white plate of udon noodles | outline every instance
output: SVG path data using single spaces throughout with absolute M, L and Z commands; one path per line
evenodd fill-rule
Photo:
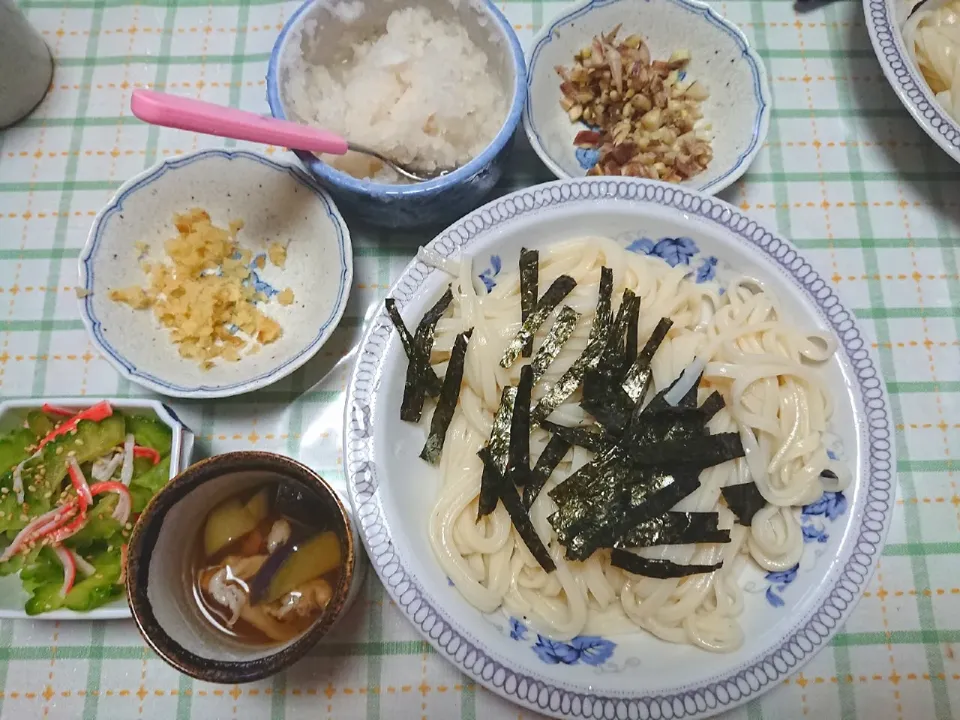
M 372 312 L 349 386 L 345 417 L 348 487 L 370 558 L 392 599 L 440 654 L 486 687 L 527 708 L 563 718 L 706 717 L 752 698 L 796 670 L 829 640 L 857 602 L 879 558 L 892 509 L 894 463 L 890 414 L 880 376 L 853 316 L 790 243 L 778 238 L 723 201 L 643 179 L 570 179 L 508 194 L 454 224 L 420 251 L 388 292 L 409 331 L 412 364 L 384 306 Z M 601 360 L 581 365 L 634 391 L 641 375 L 652 380 L 618 428 L 608 412 L 622 401 L 591 404 L 606 424 L 599 427 L 579 402 L 598 395 L 578 385 L 543 425 L 523 425 L 582 356 Z M 564 482 L 599 467 L 579 488 L 612 488 L 609 503 L 589 504 L 582 532 L 562 523 L 570 545 L 563 546 L 554 525 Z M 517 356 L 507 370 L 500 364 L 521 336 L 520 247 L 540 253 L 536 265 L 527 254 L 524 297 L 532 298 L 530 267 L 537 273 L 537 305 L 528 304 L 527 331 L 542 320 L 529 357 Z M 644 443 L 628 431 L 674 412 L 700 417 L 702 432 Z M 527 490 L 554 435 L 593 434 L 564 453 L 527 511 Z M 442 403 L 452 412 L 437 466 L 420 459 Z M 439 399 L 433 400 L 426 365 L 429 331 L 417 327 L 450 287 L 453 298 L 438 317 L 429 364 Z M 645 513 L 678 488 L 681 499 L 667 511 L 677 535 L 658 534 Z M 718 434 L 747 455 L 698 471 Z M 495 436 L 488 456 L 495 509 L 477 523 L 485 467 L 477 454 Z M 647 366 L 639 350 L 666 316 L 673 323 Z M 603 266 L 613 270 L 610 312 L 599 309 Z M 668 574 L 694 565 L 706 568 L 681 578 L 648 577 L 621 568 Z M 742 498 L 761 496 L 749 525 L 740 524 L 731 507 L 749 516 Z M 616 317 L 626 287 L 640 299 L 640 312 L 632 299 L 620 325 Z M 558 303 L 552 289 L 564 274 L 577 283 Z M 504 387 L 513 387 L 513 410 L 497 415 Z M 423 403 L 420 423 L 401 420 L 401 410 Z M 608 341 L 598 356 L 591 328 L 599 323 Z M 647 453 L 683 467 L 643 467 Z M 586 560 L 569 560 L 571 548 L 599 547 Z M 523 385 L 537 375 L 528 406 Z M 610 523 L 596 534 L 589 521 Z
M 875 53 L 887 79 L 903 104 L 921 127 L 956 161 L 960 162 L 960 52 L 960 3 L 956 0 L 863 0 L 866 23 Z

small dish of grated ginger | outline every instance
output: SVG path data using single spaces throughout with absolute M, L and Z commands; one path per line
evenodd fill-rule
M 165 257 L 157 260 L 148 259 L 150 246 L 139 240 L 136 246 L 141 255 L 140 266 L 147 278 L 146 286 L 135 285 L 110 291 L 110 298 L 137 310 L 152 309 L 155 318 L 168 330 L 182 357 L 197 360 L 205 370 L 211 368 L 217 360 L 236 362 L 244 355 L 258 353 L 261 347 L 277 340 L 283 331 L 279 323 L 263 312 L 272 295 L 278 304 L 288 306 L 294 302 L 294 294 L 290 287 L 278 292 L 260 280 L 256 271 L 264 269 L 266 256 L 274 266 L 284 268 L 288 249 L 277 242 L 270 243 L 265 254 L 254 255 L 250 249 L 240 247 L 237 236 L 244 226 L 243 220 L 232 220 L 227 229 L 215 226 L 206 210 L 195 208 L 185 213 L 174 215 L 173 222 L 179 234 L 164 243 Z
M 87 241 L 79 257 L 76 293 L 79 312 L 96 353 L 122 376 L 150 390 L 169 396 L 197 399 L 234 396 L 263 388 L 303 367 L 333 335 L 345 311 L 353 281 L 352 247 L 348 228 L 328 193 L 303 168 L 248 151 L 209 149 L 172 157 L 126 181 L 93 221 Z M 299 381 L 311 386 L 318 378 L 306 377 Z

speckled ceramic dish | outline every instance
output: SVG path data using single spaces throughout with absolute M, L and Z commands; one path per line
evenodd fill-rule
M 511 25 L 493 3 L 486 0 L 436 0 L 353 3 L 342 0 L 308 0 L 288 20 L 274 47 L 267 73 L 267 96 L 272 114 L 277 118 L 302 120 L 293 111 L 289 85 L 294 66 L 303 53 L 308 53 L 312 62 L 324 63 L 339 60 L 345 46 L 383 32 L 387 18 L 394 10 L 407 6 L 427 6 L 437 17 L 461 23 L 470 37 L 485 54 L 508 99 L 508 111 L 500 130 L 484 151 L 465 165 L 445 176 L 419 184 L 393 185 L 357 179 L 332 167 L 309 153 L 297 152 L 298 157 L 332 194 L 343 208 L 374 224 L 399 228 L 451 221 L 478 206 L 496 184 L 502 174 L 526 95 L 526 74 L 522 49 Z
M 130 539 L 126 577 L 129 604 L 137 626 L 147 642 L 166 661 L 180 672 L 208 682 L 237 683 L 254 681 L 273 674 L 293 663 L 324 637 L 347 610 L 362 585 L 364 570 L 359 541 L 347 507 L 326 481 L 309 468 L 292 459 L 272 453 L 247 451 L 229 453 L 206 459 L 188 468 L 157 494 L 135 525 Z M 247 488 L 274 481 L 292 483 L 311 493 L 327 509 L 328 528 L 339 535 L 343 563 L 340 580 L 325 611 L 307 631 L 285 644 L 269 646 L 241 644 L 210 624 L 198 607 L 184 576 L 206 514 L 222 500 Z
M 81 316 L 95 346 L 124 377 L 164 395 L 199 398 L 223 397 L 257 390 L 291 373 L 312 357 L 330 336 L 342 316 L 352 282 L 352 253 L 349 231 L 331 199 L 304 170 L 246 151 L 205 150 L 165 161 L 126 182 L 95 219 L 79 261 L 79 285 L 89 293 L 79 301 Z M 147 278 L 140 268 L 141 260 L 163 258 L 163 241 L 178 234 L 172 223 L 174 214 L 197 207 L 207 210 L 215 224 L 224 228 L 235 218 L 245 222 L 237 240 L 255 256 L 265 254 L 270 241 L 287 245 L 287 263 L 283 270 L 268 262 L 251 267 L 258 289 L 270 297 L 288 287 L 294 291 L 294 303 L 284 307 L 274 300 L 260 307 L 282 326 L 283 336 L 254 354 L 204 370 L 196 360 L 184 359 L 150 310 L 137 310 L 109 299 L 111 289 L 144 284 Z M 146 242 L 151 249 L 144 259 L 135 243 Z
M 170 478 L 174 477 L 190 464 L 194 445 L 194 435 L 169 407 L 155 400 L 101 398 L 85 397 L 75 398 L 40 398 L 28 400 L 7 401 L 0 403 L 0 433 L 4 433 L 22 425 L 29 411 L 40 408 L 44 403 L 77 411 L 90 407 L 106 399 L 117 410 L 130 414 L 141 414 L 155 417 L 171 429 Z M 29 619 L 33 620 L 101 620 L 130 618 L 130 610 L 125 599 L 121 598 L 88 612 L 81 612 L 65 609 L 48 612 Z M 0 576 L 0 618 L 24 619 L 28 617 L 24 609 L 25 603 L 29 595 L 24 591 L 18 575 Z
M 572 123 L 559 103 L 561 96 L 557 66 L 571 67 L 574 55 L 594 38 L 621 24 L 620 39 L 632 33 L 640 34 L 648 45 L 653 59 L 668 59 L 674 50 L 687 49 L 692 57 L 687 69 L 689 77 L 704 83 L 711 95 L 702 103 L 704 122 L 712 126 L 714 158 L 704 172 L 682 183 L 685 188 L 713 194 L 730 185 L 746 171 L 762 144 L 768 130 L 771 99 L 765 68 L 759 56 L 751 49 L 741 31 L 706 4 L 695 0 L 593 0 L 576 6 L 542 28 L 528 56 L 528 92 L 523 114 L 524 128 L 534 150 L 558 178 L 581 177 L 596 163 L 597 151 L 579 150 L 572 144 L 577 132 L 587 127 L 580 123 Z

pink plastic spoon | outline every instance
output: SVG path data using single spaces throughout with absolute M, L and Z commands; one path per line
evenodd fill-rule
M 375 157 L 404 177 L 420 182 L 447 174 L 452 169 L 439 169 L 429 172 L 399 163 L 367 147 L 350 142 L 334 133 L 289 121 L 265 117 L 251 113 L 198 100 L 149 90 L 134 90 L 131 99 L 131 110 L 137 118 L 149 124 L 216 136 L 280 146 L 315 153 L 342 155 L 350 150 Z

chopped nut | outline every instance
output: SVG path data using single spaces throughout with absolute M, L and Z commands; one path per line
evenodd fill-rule
M 690 60 L 690 52 L 684 49 L 673 52 L 668 60 L 651 60 L 649 49 L 640 35 L 633 34 L 618 43 L 616 36 L 620 29 L 618 25 L 612 31 L 593 38 L 591 44 L 576 53 L 572 68 L 557 66 L 556 70 L 562 79 L 560 104 L 572 122 L 584 121 L 592 128 L 575 134 L 574 146 L 599 150 L 598 161 L 588 175 L 630 175 L 678 182 L 702 172 L 713 158 L 708 137 L 693 130 L 702 116 L 700 103 L 709 96 L 703 84 L 687 76 L 685 69 Z

